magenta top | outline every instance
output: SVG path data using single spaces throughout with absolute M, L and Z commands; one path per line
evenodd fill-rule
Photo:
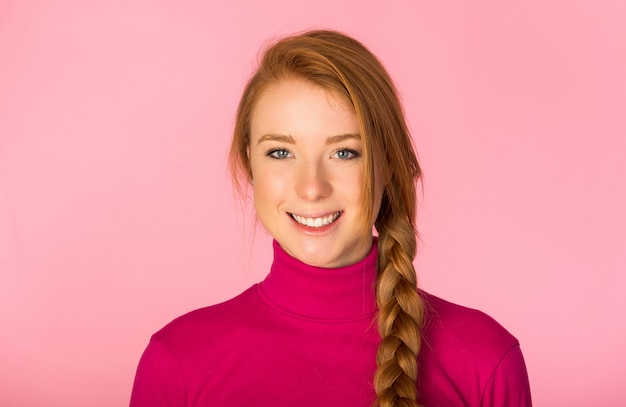
M 371 406 L 375 398 L 373 383 L 376 350 L 380 340 L 375 321 L 376 306 L 374 292 L 376 273 L 377 249 L 375 244 L 365 259 L 347 267 L 328 269 L 309 266 L 291 257 L 274 241 L 274 262 L 267 278 L 231 300 L 191 312 L 178 318 L 154 334 L 139 364 L 130 403 L 131 407 L 179 406 L 316 406 Z M 525 364 L 517 340 L 495 321 L 484 313 L 456 305 L 422 292 L 428 310 L 419 362 L 418 391 L 425 406 L 532 406 Z

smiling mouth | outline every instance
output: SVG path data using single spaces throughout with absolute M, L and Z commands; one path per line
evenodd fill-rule
M 310 218 L 301 216 L 291 213 L 288 214 L 298 223 L 305 226 L 314 228 L 318 228 L 329 225 L 336 221 L 341 215 L 343 211 L 338 211 L 334 213 L 326 216 L 314 218 Z

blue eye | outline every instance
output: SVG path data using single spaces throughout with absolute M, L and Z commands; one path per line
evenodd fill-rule
M 291 153 L 287 150 L 283 149 L 273 149 L 269 151 L 268 150 L 267 156 L 268 156 L 274 159 L 282 159 L 289 158 Z
M 350 149 L 340 149 L 342 150 L 338 150 L 335 154 L 336 157 L 342 160 L 348 160 L 360 157 L 360 153 L 354 150 Z

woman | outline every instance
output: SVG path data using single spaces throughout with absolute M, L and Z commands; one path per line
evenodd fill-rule
M 235 183 L 241 191 L 252 187 L 257 218 L 274 238 L 274 262 L 267 278 L 232 300 L 179 317 L 154 335 L 139 364 L 130 406 L 372 406 L 529 406 L 531 402 L 526 370 L 517 340 L 487 315 L 452 304 L 418 290 L 413 262 L 416 251 L 415 186 L 421 174 L 392 80 L 374 56 L 358 41 L 334 31 L 313 31 L 283 39 L 269 48 L 245 89 L 239 105 L 230 157 Z

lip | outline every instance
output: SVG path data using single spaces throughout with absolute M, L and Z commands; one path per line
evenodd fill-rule
M 334 227 L 340 220 L 343 214 L 343 211 L 339 211 L 327 212 L 313 215 L 311 214 L 304 215 L 291 212 L 287 212 L 288 216 L 296 227 L 307 233 L 315 233 L 313 234 L 323 233 Z

